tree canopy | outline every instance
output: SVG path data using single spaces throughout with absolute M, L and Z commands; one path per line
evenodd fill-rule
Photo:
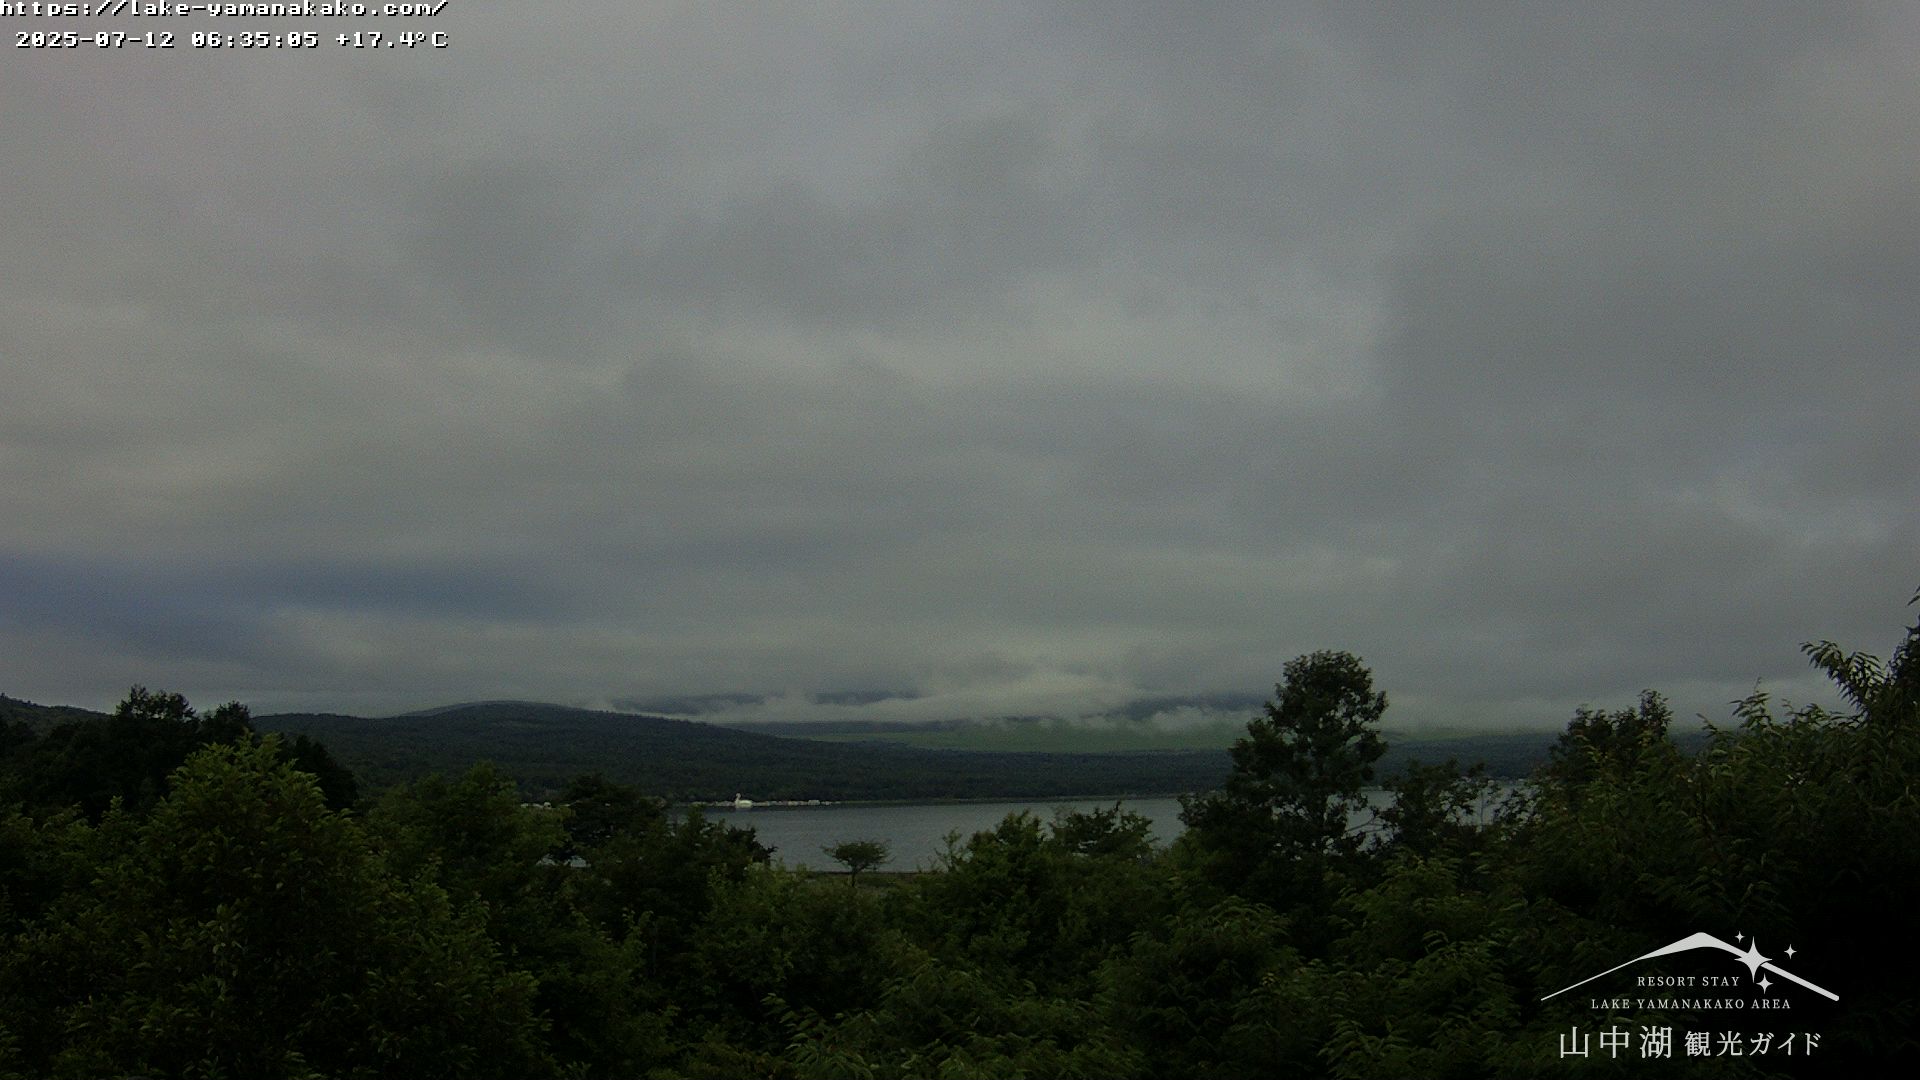
M 1043 820 L 1028 812 L 952 842 L 933 871 L 875 876 L 850 889 L 833 876 L 785 868 L 754 834 L 594 774 L 576 778 L 558 799 L 531 801 L 494 765 L 427 777 L 342 807 L 330 799 L 319 757 L 254 733 L 238 705 L 199 715 L 179 696 L 136 690 L 115 714 L 8 732 L 0 801 L 0 1080 L 31 1076 L 557 1076 L 1514 1077 L 1611 1072 L 1628 1061 L 1561 1059 L 1557 1038 L 1581 1027 L 1814 1034 L 1795 1057 L 1632 1060 L 1636 1073 L 1893 1075 L 1920 1055 L 1913 993 L 1887 942 L 1907 921 L 1906 883 L 1920 879 L 1919 624 L 1885 660 L 1822 642 L 1806 649 L 1844 704 L 1785 708 L 1757 690 L 1688 750 L 1662 697 L 1574 710 L 1550 763 L 1504 796 L 1452 761 L 1376 777 L 1386 699 L 1358 657 L 1326 651 L 1296 658 L 1235 752 L 1232 776 L 1185 806 L 1189 831 L 1165 845 L 1124 804 Z M 1553 992 L 1699 930 L 1756 943 L 1841 1000 L 1735 977 L 1741 994 L 1793 1007 L 1730 1014 L 1683 1001 L 1633 1008 Z M 846 841 L 849 879 L 881 863 L 883 844 Z
M 856 839 L 822 847 L 822 852 L 847 868 L 850 885 L 856 884 L 858 875 L 864 871 L 874 869 L 890 860 L 888 845 L 874 839 Z

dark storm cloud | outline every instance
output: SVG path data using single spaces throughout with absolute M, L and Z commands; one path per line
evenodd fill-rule
M 10 212 L 0 221 L 0 478 L 11 504 L 0 532 L 6 691 L 99 705 L 130 680 L 267 706 L 386 709 L 497 695 L 600 702 L 728 692 L 762 716 L 1119 715 L 1136 699 L 1263 692 L 1295 653 L 1351 647 L 1373 662 L 1402 722 L 1557 723 L 1578 702 L 1623 703 L 1649 684 L 1712 716 L 1759 677 L 1795 696 L 1812 691 L 1794 644 L 1818 636 L 1884 649 L 1914 583 L 1920 491 L 1910 449 L 1920 315 L 1910 302 L 1920 219 L 1920 22 L 1905 5 L 1453 7 L 1420 20 L 1360 5 L 650 6 L 593 21 L 472 3 L 437 56 L 24 57 L 0 75 Z

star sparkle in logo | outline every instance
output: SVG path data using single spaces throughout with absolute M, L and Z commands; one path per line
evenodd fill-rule
M 1750 941 L 1744 950 L 1702 931 L 1546 995 L 1541 1000 L 1549 999 L 1640 962 L 1663 956 L 1705 948 L 1717 949 L 1728 953 L 1748 968 L 1750 977 L 1757 976 L 1762 969 L 1836 1002 L 1840 999 L 1837 995 L 1781 968 L 1758 950 L 1757 942 Z M 1764 976 L 1759 976 L 1758 983 L 1764 992 L 1774 984 Z M 1795 951 L 1790 945 L 1785 952 L 1790 959 Z M 1737 939 L 1745 938 L 1745 934 L 1736 934 Z

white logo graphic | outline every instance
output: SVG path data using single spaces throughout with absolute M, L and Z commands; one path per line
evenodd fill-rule
M 1756 944 L 1750 943 L 1744 951 L 1708 933 L 1696 933 L 1690 936 L 1544 996 L 1541 1000 L 1546 1000 L 1637 963 L 1658 957 L 1704 948 L 1713 948 L 1729 953 L 1748 968 L 1751 976 L 1756 976 L 1762 968 L 1837 1003 L 1839 999 L 1837 995 L 1781 968 L 1759 952 Z M 1769 989 L 1773 984 L 1761 976 L 1759 982 L 1763 989 Z M 1786 954 L 1790 959 L 1794 951 L 1790 946 Z

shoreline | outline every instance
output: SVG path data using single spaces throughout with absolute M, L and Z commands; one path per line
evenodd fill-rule
M 698 808 L 703 810 L 719 810 L 735 813 L 750 813 L 762 810 L 807 810 L 849 808 L 879 808 L 896 806 L 980 805 L 1006 803 L 1027 803 L 1130 802 L 1146 800 L 1173 800 L 1194 792 L 1176 792 L 1163 794 L 1006 796 L 884 799 L 804 802 L 752 800 L 752 806 L 736 807 L 729 801 L 675 803 L 670 809 Z

